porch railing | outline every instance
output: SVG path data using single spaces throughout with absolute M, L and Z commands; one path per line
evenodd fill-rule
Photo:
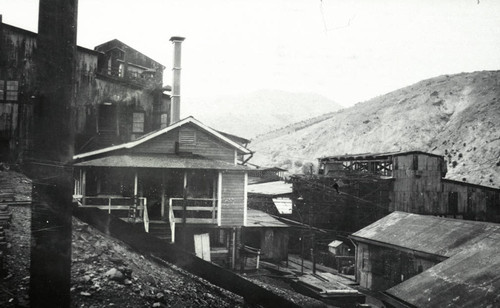
M 169 198 L 169 207 L 171 218 L 171 222 L 177 223 L 200 224 L 217 224 L 217 199 L 211 198 L 190 198 L 186 199 L 182 198 Z
M 145 230 L 148 231 L 149 227 L 149 218 L 147 212 L 147 198 L 143 197 L 137 197 L 137 206 L 133 197 L 128 197 L 109 195 L 100 195 L 98 196 L 89 196 L 81 197 L 81 201 L 82 207 L 88 207 L 97 208 L 103 210 L 107 210 L 110 215 L 112 211 L 127 211 L 128 215 L 127 218 L 131 218 L 131 211 L 133 211 L 133 219 L 139 218 L 143 220 L 145 226 Z

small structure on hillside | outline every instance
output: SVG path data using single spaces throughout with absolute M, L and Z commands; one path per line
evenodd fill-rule
M 250 169 L 249 170 L 249 183 L 257 183 L 273 181 L 283 181 L 285 178 L 285 173 L 288 170 L 277 167 L 264 167 L 258 166 L 254 164 L 248 164 Z
M 334 240 L 328 244 L 328 251 L 332 254 L 336 256 L 347 256 L 351 255 L 351 251 L 350 247 L 343 242 L 338 240 Z
M 260 250 L 260 258 L 263 260 L 269 260 L 275 262 L 286 261 L 288 257 L 289 226 L 286 224 L 266 213 L 255 209 L 247 209 L 247 223 L 242 231 L 242 242 L 243 244 Z

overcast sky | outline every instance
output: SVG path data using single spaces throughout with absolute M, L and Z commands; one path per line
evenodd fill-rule
M 172 36 L 184 36 L 182 67 L 182 96 L 189 101 L 209 102 L 217 97 L 251 92 L 261 89 L 277 89 L 292 92 L 316 92 L 346 106 L 380 95 L 424 79 L 446 74 L 484 70 L 500 70 L 500 0 L 488 0 L 396 0 L 245 0 L 79 0 L 78 33 L 78 45 L 91 48 L 106 41 L 116 38 L 165 65 L 165 83 L 171 83 L 172 46 L 168 39 Z M 0 12 L 3 16 L 3 22 L 37 32 L 38 0 L 0 0 Z

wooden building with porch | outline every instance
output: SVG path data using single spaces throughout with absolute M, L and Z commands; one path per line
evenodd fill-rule
M 212 249 L 225 252 L 223 260 L 233 266 L 238 253 L 237 248 L 241 234 L 241 228 L 247 224 L 247 167 L 239 165 L 247 155 L 251 155 L 251 151 L 239 143 L 208 127 L 192 117 L 188 117 L 167 127 L 145 135 L 130 142 L 90 152 L 75 155 L 75 196 L 84 207 L 99 207 L 122 217 L 127 221 L 144 223 L 146 231 L 180 244 L 190 251 L 194 251 L 194 235 L 204 233 L 210 234 L 210 245 Z

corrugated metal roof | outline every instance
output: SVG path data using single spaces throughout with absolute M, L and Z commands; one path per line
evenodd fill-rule
M 275 196 L 276 195 L 291 194 L 293 191 L 291 183 L 286 183 L 282 181 L 274 181 L 272 182 L 261 183 L 248 185 L 248 192 L 251 193 L 258 194 Z
M 244 227 L 288 227 L 288 225 L 278 220 L 266 213 L 258 210 L 251 209 L 247 209 L 247 225 Z
M 500 225 L 496 224 L 490 223 L 453 219 L 399 212 L 394 212 L 353 234 L 352 238 L 359 241 L 377 242 L 440 256 L 449 257 L 478 242 L 493 232 L 499 232 Z
M 179 169 L 203 169 L 226 170 L 246 170 L 247 168 L 240 165 L 236 165 L 226 162 L 207 159 L 199 156 L 183 156 L 159 154 L 123 154 L 121 155 L 112 155 L 81 162 L 73 165 L 79 167 L 125 167 L 148 168 Z
M 498 307 L 500 303 L 500 234 L 495 232 L 461 252 L 418 275 L 386 291 L 389 294 L 417 307 Z

